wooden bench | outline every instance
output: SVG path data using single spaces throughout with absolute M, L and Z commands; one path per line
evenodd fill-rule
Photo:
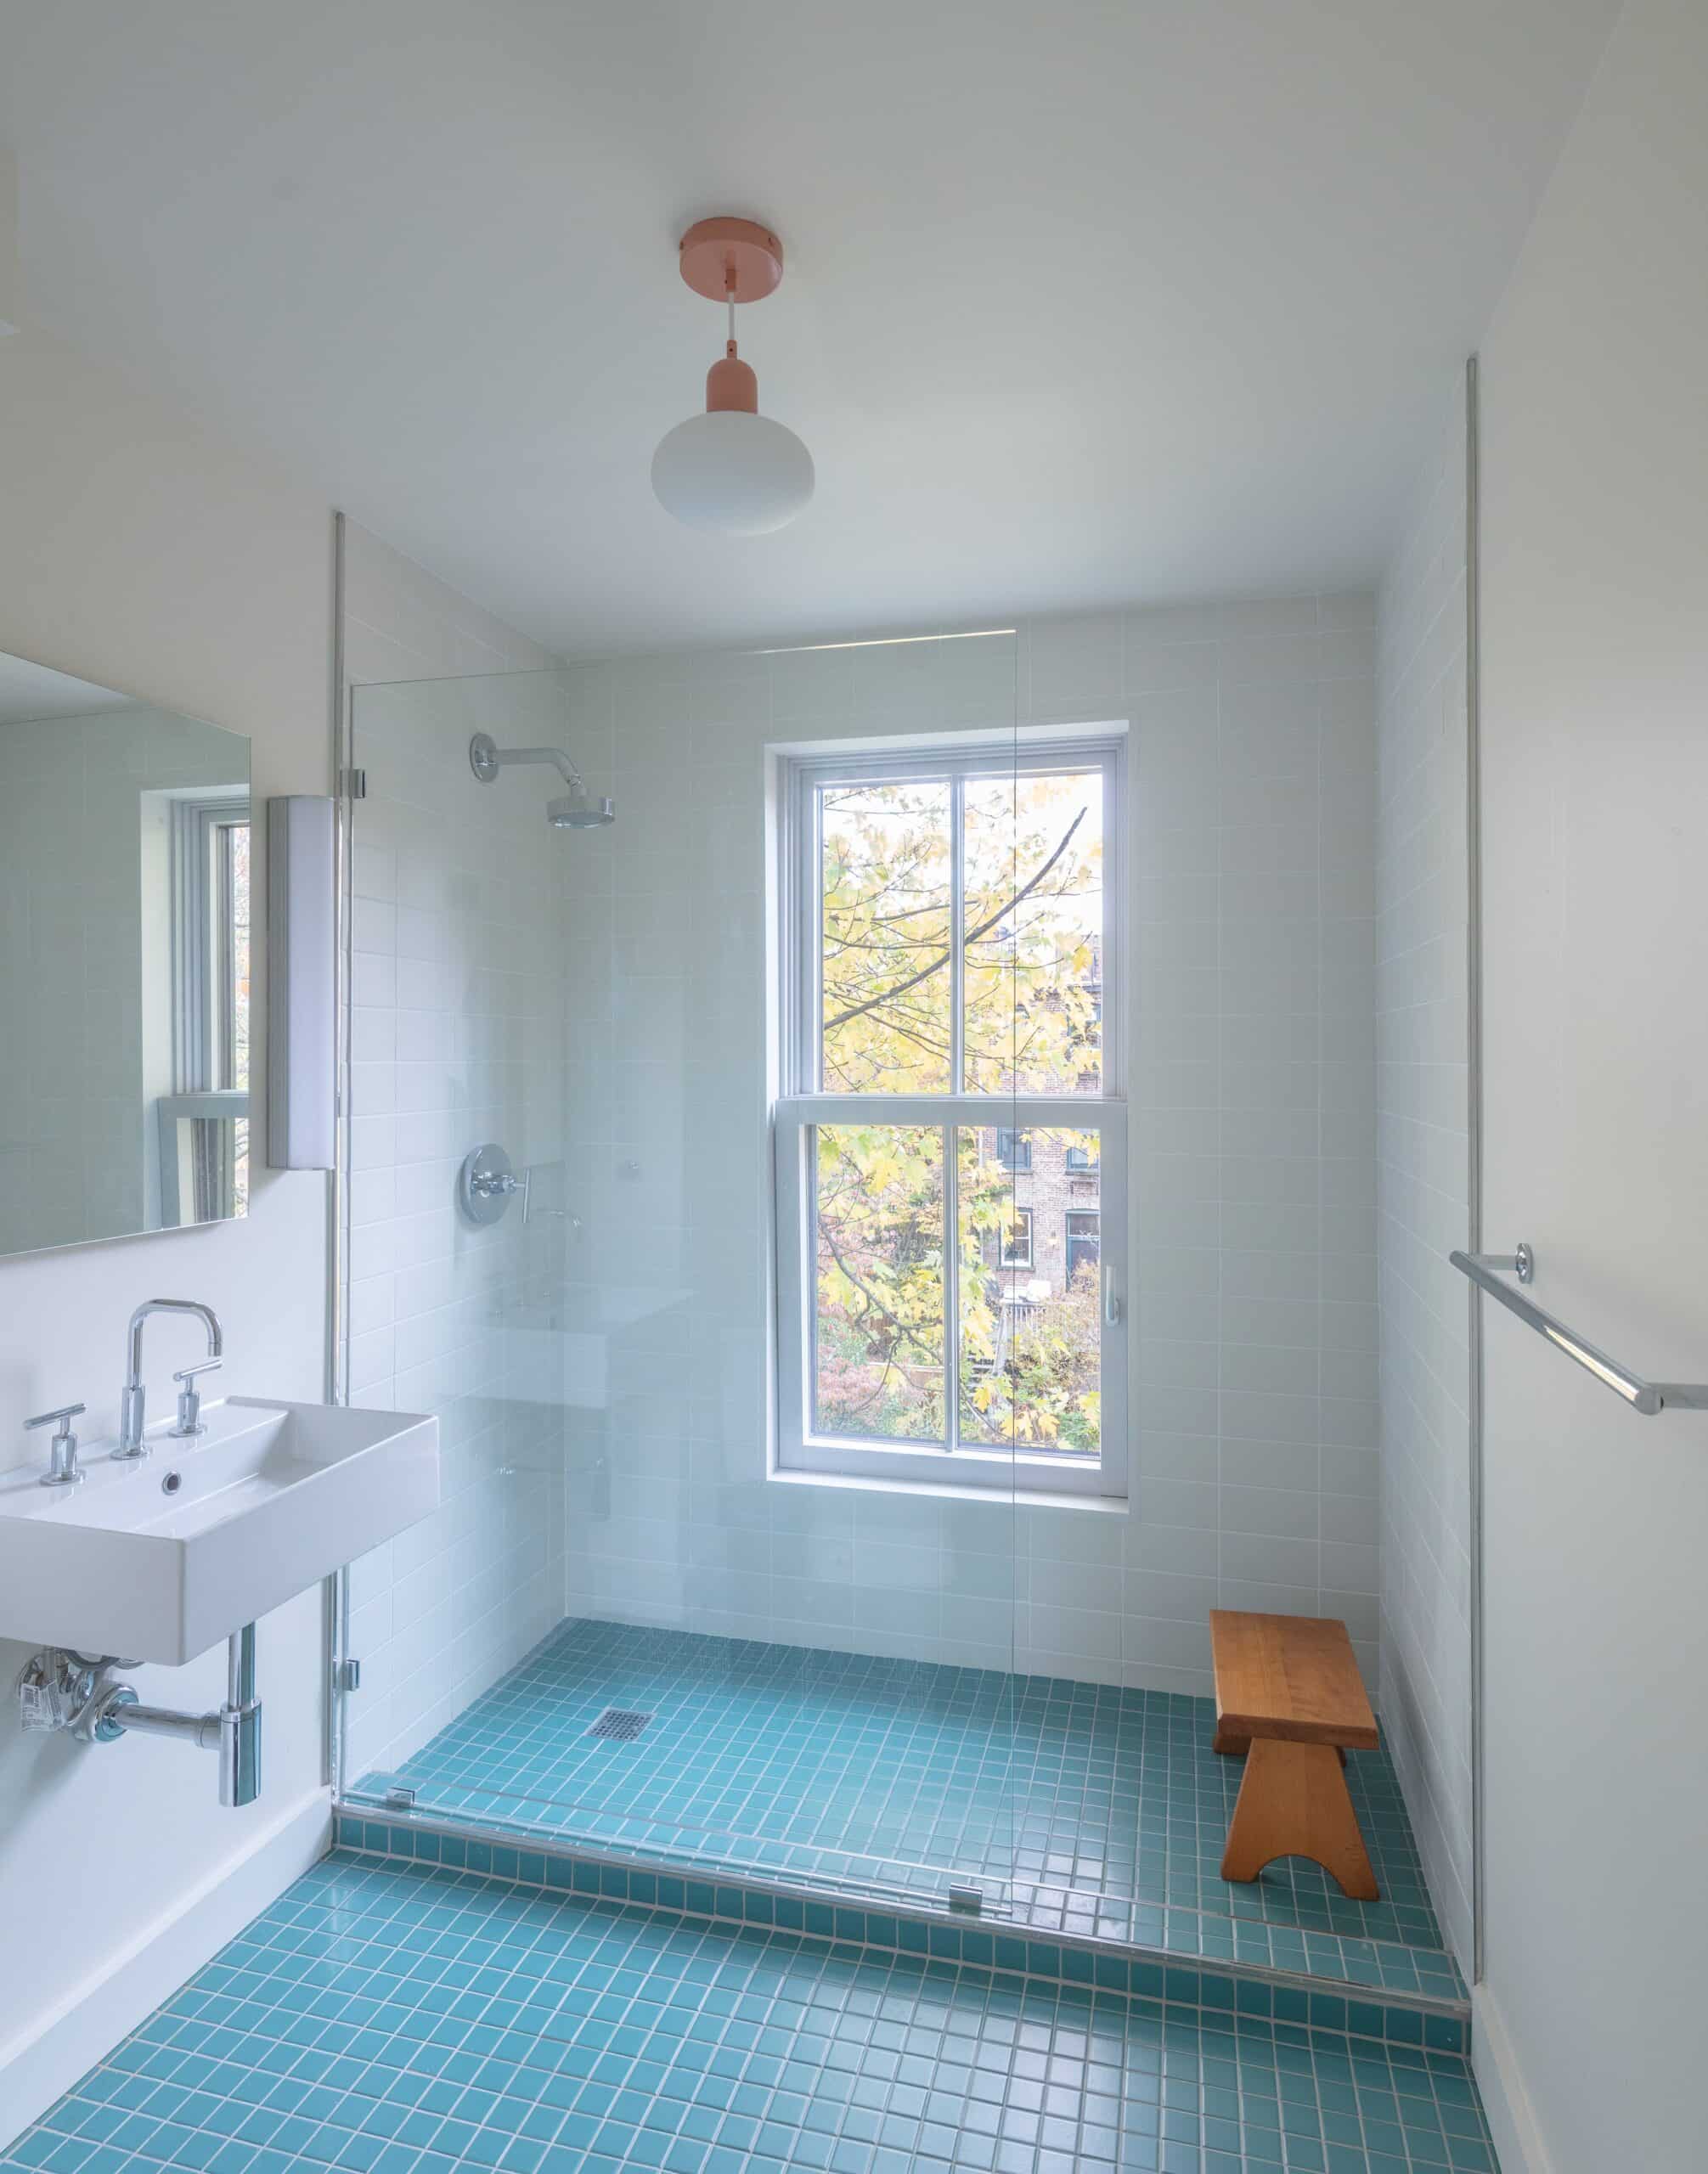
M 1375 1749 L 1379 1738 L 1344 1624 L 1338 1620 L 1212 1609 L 1210 1620 L 1217 1713 L 1214 1749 L 1247 1760 L 1220 1867 L 1225 1880 L 1252 1882 L 1273 1859 L 1291 1855 L 1307 1856 L 1329 1873 L 1350 1898 L 1376 1901 L 1379 1894 L 1347 1788 L 1344 1770 L 1345 1748 Z

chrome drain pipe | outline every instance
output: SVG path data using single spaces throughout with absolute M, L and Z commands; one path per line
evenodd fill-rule
M 226 1806 L 243 1806 L 254 1801 L 260 1794 L 262 1773 L 261 1703 L 255 1692 L 255 1626 L 251 1622 L 228 1640 L 228 1691 L 226 1703 L 221 1712 L 220 1766 L 220 1802 Z
M 228 1638 L 227 1697 L 218 1709 L 198 1715 L 142 1704 L 132 1686 L 113 1682 L 99 1690 L 80 1718 L 78 1733 L 94 1742 L 110 1742 L 127 1732 L 177 1739 L 219 1754 L 219 1800 L 223 1806 L 240 1807 L 256 1801 L 261 1788 L 262 1704 L 255 1691 L 255 1625 L 250 1623 Z

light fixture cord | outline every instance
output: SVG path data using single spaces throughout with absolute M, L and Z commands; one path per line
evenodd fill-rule
M 736 274 L 732 265 L 726 272 L 726 299 L 728 312 L 727 356 L 732 359 L 736 354 Z

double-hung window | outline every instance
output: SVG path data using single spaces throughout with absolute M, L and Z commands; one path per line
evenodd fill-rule
M 168 795 L 173 1092 L 158 1104 L 162 1219 L 167 1225 L 232 1216 L 246 1211 L 249 1181 L 250 803 L 245 791 Z
M 1119 738 L 869 751 L 790 761 L 783 774 L 780 945 L 782 1090 L 775 1103 L 779 1470 L 1047 1495 L 1125 1495 L 1126 1467 L 1125 1281 L 1126 1125 L 1122 1090 L 1123 749 Z

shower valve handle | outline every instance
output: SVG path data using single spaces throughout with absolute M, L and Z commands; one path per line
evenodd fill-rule
M 471 1191 L 483 1198 L 510 1196 L 526 1190 L 526 1180 L 518 1179 L 513 1171 L 482 1171 L 471 1175 L 469 1185 Z

